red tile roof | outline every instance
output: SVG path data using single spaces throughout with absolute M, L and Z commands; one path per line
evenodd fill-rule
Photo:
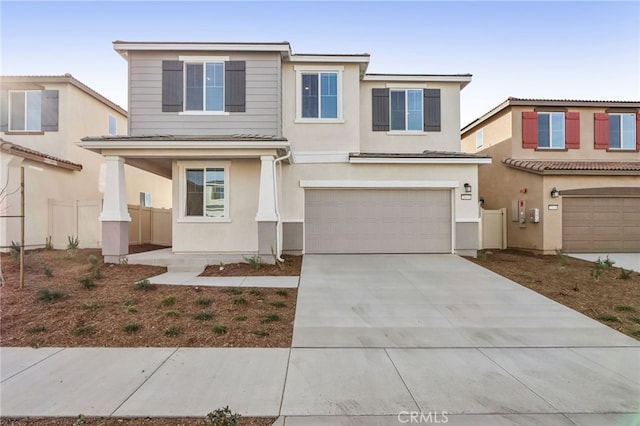
M 11 142 L 6 141 L 0 138 L 0 151 L 6 152 L 17 156 L 40 162 L 41 163 L 76 171 L 82 171 L 83 165 L 55 157 Z
M 570 161 L 538 160 L 522 160 L 507 158 L 502 161 L 510 167 L 541 174 L 640 174 L 640 161 Z

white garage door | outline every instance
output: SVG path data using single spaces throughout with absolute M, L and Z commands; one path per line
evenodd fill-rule
M 585 197 L 583 198 L 564 198 L 562 219 L 563 225 L 563 249 L 568 252 L 640 252 L 640 198 L 624 197 L 619 198 L 609 197 Z
M 305 194 L 305 253 L 450 253 L 452 221 L 451 194 L 449 190 L 360 189 L 306 189 Z

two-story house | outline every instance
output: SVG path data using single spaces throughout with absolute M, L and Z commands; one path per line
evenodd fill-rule
M 577 100 L 543 100 L 510 98 L 462 129 L 462 143 L 464 152 L 488 154 L 493 157 L 492 165 L 479 169 L 479 194 L 487 209 L 508 208 L 508 246 L 549 254 L 560 248 L 568 252 L 640 252 L 640 102 L 581 101 Z
M 112 135 L 127 134 L 127 111 L 68 74 L 60 76 L 0 76 L 0 189 L 4 191 L 0 199 L 0 242 L 0 247 L 8 247 L 12 241 L 20 242 L 20 193 L 20 169 L 24 168 L 25 192 L 25 246 L 30 249 L 44 246 L 47 238 L 53 234 L 55 248 L 66 248 L 67 236 L 78 237 L 77 231 L 59 232 L 63 221 L 66 226 L 74 215 L 73 221 L 93 221 L 94 225 L 86 226 L 96 231 L 83 236 L 80 242 L 81 247 L 100 247 L 101 235 L 97 217 L 99 205 L 93 217 L 85 217 L 72 207 L 65 210 L 66 217 L 52 217 L 51 203 L 99 203 L 102 198 L 99 185 L 101 169 L 105 163 L 104 157 L 76 146 L 74 142 L 89 134 Z M 151 204 L 160 207 L 171 207 L 171 183 L 168 179 L 128 166 L 123 169 L 129 181 L 129 188 L 124 200 L 139 205 L 140 193 L 151 194 Z
M 113 48 L 129 62 L 129 136 L 82 139 L 81 146 L 104 154 L 108 164 L 103 228 L 113 239 L 103 252 L 108 262 L 125 254 L 124 180 L 121 168 L 125 161 L 173 180 L 173 252 L 178 253 L 214 253 L 230 256 L 260 254 L 266 260 L 283 252 L 326 253 L 476 253 L 479 241 L 479 217 L 477 193 L 477 165 L 490 163 L 489 157 L 460 153 L 460 92 L 471 80 L 471 75 L 388 75 L 366 74 L 370 55 L 292 54 L 289 43 L 208 43 L 130 42 L 115 41 Z

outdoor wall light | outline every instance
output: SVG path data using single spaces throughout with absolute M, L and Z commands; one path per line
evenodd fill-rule
M 469 183 L 465 183 L 464 186 L 465 192 L 467 193 L 471 193 L 472 191 L 472 187 Z
M 555 188 L 557 187 L 553 187 L 550 194 L 552 198 L 558 198 L 560 194 L 560 192 Z

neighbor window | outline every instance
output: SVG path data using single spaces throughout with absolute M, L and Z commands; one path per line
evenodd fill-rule
M 301 77 L 302 79 L 302 118 L 338 119 L 338 75 L 334 72 L 322 72 L 320 73 L 303 73 Z
M 10 104 L 9 108 L 10 112 L 9 127 L 9 131 L 41 131 L 41 120 L 42 114 L 41 110 L 42 104 L 42 91 L 10 91 L 9 100 Z
M 410 89 L 408 90 L 390 90 L 390 115 L 391 131 L 423 131 L 423 93 L 422 89 Z
M 202 62 L 200 63 L 185 63 L 185 111 L 224 111 L 224 62 Z
M 481 129 L 476 132 L 476 147 L 477 149 L 482 147 L 483 145 L 483 129 Z
M 185 212 L 184 216 L 189 217 L 218 218 L 228 218 L 227 208 L 228 202 L 226 187 L 227 183 L 225 167 L 199 168 L 192 168 L 190 167 L 185 169 L 186 188 L 185 189 Z
M 636 150 L 636 115 L 631 113 L 625 114 L 609 114 L 609 149 L 623 149 Z
M 112 116 L 113 115 L 108 115 L 108 134 L 112 136 L 115 136 L 117 132 L 117 124 L 116 117 Z
M 553 148 L 560 149 L 565 148 L 565 114 L 562 112 L 538 112 L 538 148 Z

